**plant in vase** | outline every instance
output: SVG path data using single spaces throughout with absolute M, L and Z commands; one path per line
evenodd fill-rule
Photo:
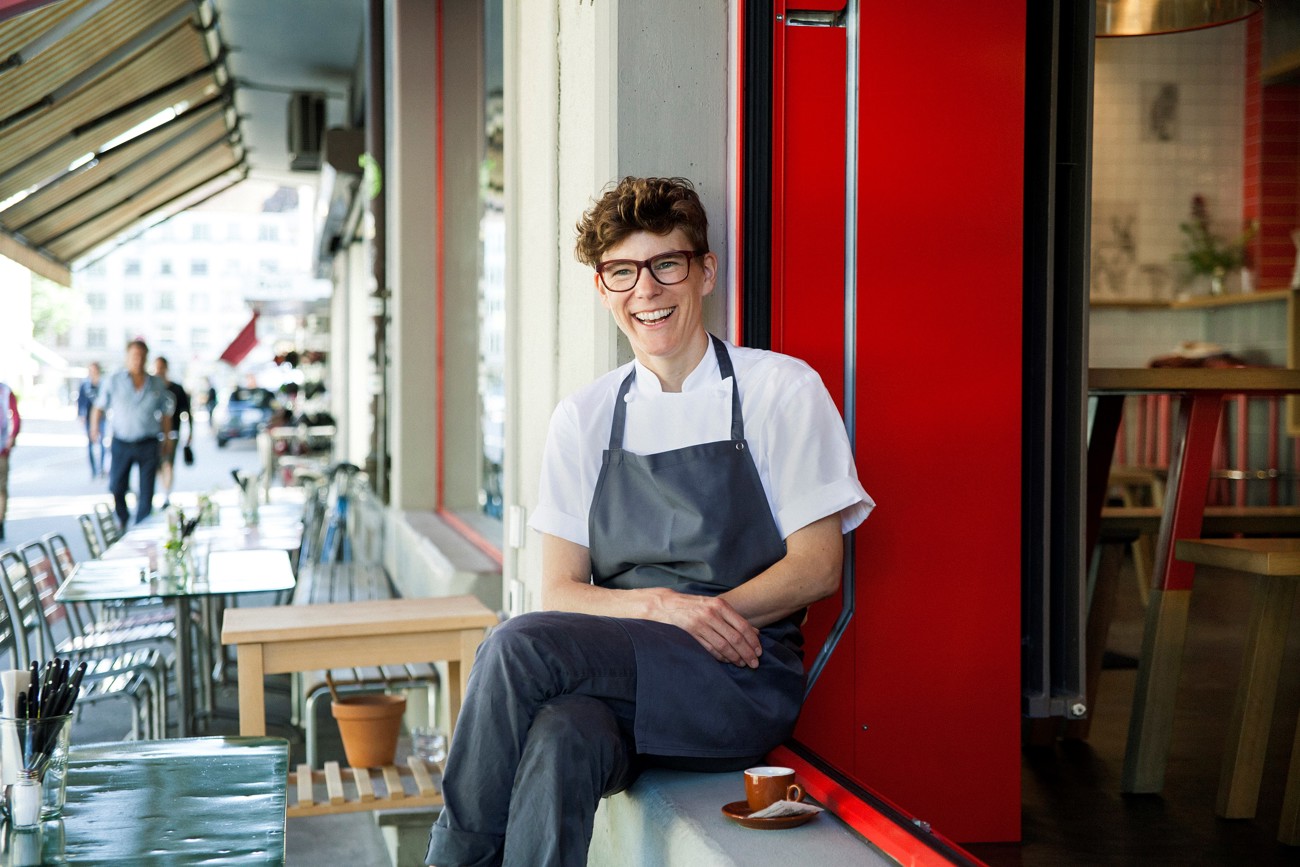
M 164 544 L 166 568 L 164 573 L 170 577 L 185 577 L 188 567 L 188 556 L 191 537 L 201 518 L 186 519 L 183 509 L 174 508 L 168 511 L 168 538 Z
M 1229 273 L 1243 267 L 1247 260 L 1247 246 L 1258 231 L 1258 222 L 1252 219 L 1240 234 L 1230 241 L 1225 241 L 1211 231 L 1207 207 L 1204 197 L 1198 194 L 1192 197 L 1190 219 L 1180 224 L 1180 229 L 1186 237 L 1183 251 L 1175 256 L 1175 260 L 1181 262 L 1185 267 L 1182 283 L 1186 284 L 1196 277 L 1209 277 L 1211 295 L 1222 295 L 1224 280 Z

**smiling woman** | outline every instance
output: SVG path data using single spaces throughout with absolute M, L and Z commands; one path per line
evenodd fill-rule
M 861 523 L 874 505 L 859 483 L 842 419 L 819 377 L 804 362 L 777 353 L 731 345 L 705 331 L 701 304 L 717 285 L 717 257 L 707 248 L 707 219 L 691 183 L 679 178 L 626 178 L 604 194 L 579 223 L 578 258 L 594 268 L 594 287 L 633 348 L 635 359 L 561 400 L 550 423 L 532 528 L 542 533 L 542 611 L 519 614 L 495 629 L 481 647 L 444 774 L 445 807 L 432 832 L 426 863 L 461 864 L 527 863 L 585 863 L 599 798 L 628 787 L 645 764 L 714 771 L 747 767 L 790 734 L 804 695 L 801 624 L 806 607 L 839 587 L 845 533 Z

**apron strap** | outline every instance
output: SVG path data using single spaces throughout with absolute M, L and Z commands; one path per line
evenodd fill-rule
M 729 354 L 723 342 L 714 335 L 709 334 L 717 359 L 721 380 L 731 377 L 732 387 L 732 410 L 731 437 L 732 441 L 739 442 L 744 440 L 744 425 L 736 378 Z M 636 371 L 635 364 L 621 384 L 615 400 L 609 443 L 609 450 L 622 449 L 624 436 L 626 413 L 626 397 L 635 378 Z
M 736 442 L 744 441 L 744 426 L 737 382 L 727 349 L 722 341 L 717 337 L 710 334 L 717 358 L 721 379 L 724 380 L 730 377 L 732 382 L 732 414 L 731 439 Z

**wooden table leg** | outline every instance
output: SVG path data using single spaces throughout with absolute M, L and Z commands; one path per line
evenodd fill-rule
M 1222 763 L 1215 814 L 1225 818 L 1249 818 L 1255 815 L 1279 678 L 1296 591 L 1296 578 L 1259 575 L 1256 583 L 1245 648 L 1245 654 Z
M 262 736 L 266 735 L 265 716 L 264 673 L 263 648 L 261 644 L 251 643 L 237 645 L 237 667 L 240 734 L 244 736 Z
M 1197 538 L 1200 534 L 1214 444 L 1217 433 L 1223 394 L 1216 392 L 1203 392 L 1184 396 L 1180 401 L 1175 441 L 1180 443 L 1176 460 L 1170 464 L 1169 492 L 1156 545 L 1152 591 L 1147 608 L 1141 656 L 1129 726 L 1120 791 L 1128 793 L 1154 793 L 1161 792 L 1172 733 L 1174 709 L 1195 566 L 1172 558 L 1176 540 Z
M 1191 591 L 1152 589 L 1146 615 L 1146 622 L 1121 780 L 1121 791 L 1128 793 L 1159 793 L 1162 788 L 1173 728 L 1173 713 L 1185 639 Z

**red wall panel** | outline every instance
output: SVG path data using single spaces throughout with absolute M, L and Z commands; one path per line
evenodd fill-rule
M 805 709 L 797 736 L 847 774 L 958 841 L 1018 839 L 1020 829 L 1019 668 L 1022 217 L 1025 7 L 1023 0 L 931 7 L 871 1 L 861 4 L 857 256 L 856 447 L 860 477 L 881 505 L 857 534 L 855 622 Z M 808 31 L 778 25 L 776 184 L 779 253 L 774 265 L 775 347 L 809 359 L 829 384 L 842 386 L 837 353 L 842 342 L 842 284 L 822 263 L 844 230 L 831 202 L 842 155 L 843 89 L 809 90 L 810 81 L 829 80 L 838 55 Z M 829 600 L 816 608 L 809 634 L 815 648 L 839 605 Z

